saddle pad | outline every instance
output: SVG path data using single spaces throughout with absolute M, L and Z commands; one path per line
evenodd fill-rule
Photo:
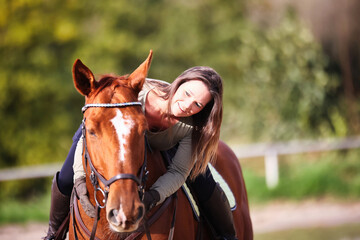
M 200 212 L 197 204 L 186 183 L 185 182 L 182 186 L 182 189 L 186 196 L 190 204 L 193 211 L 195 217 L 197 221 L 200 221 Z
M 223 190 L 228 200 L 230 205 L 231 211 L 234 211 L 236 208 L 236 202 L 233 193 L 223 177 L 219 174 L 217 170 L 209 163 L 208 166 L 212 174 L 214 179 L 220 186 Z M 186 183 L 184 183 L 182 187 L 182 189 L 187 197 L 191 206 L 196 219 L 199 221 L 200 217 L 200 212 L 198 206 L 191 193 Z
M 225 180 L 215 168 L 209 163 L 208 166 L 212 174 L 215 181 L 218 182 L 221 187 L 225 193 L 226 196 L 229 202 L 231 210 L 234 211 L 236 208 L 236 201 L 234 196 L 233 193 Z

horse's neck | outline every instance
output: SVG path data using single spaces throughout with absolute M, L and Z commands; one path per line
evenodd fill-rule
M 164 163 L 163 159 L 159 151 L 153 151 L 153 152 L 148 154 L 148 159 L 149 159 L 147 164 L 148 164 L 147 168 L 149 172 L 149 176 L 147 181 L 146 184 L 147 188 L 151 187 L 155 182 L 158 178 L 166 172 L 166 167 Z

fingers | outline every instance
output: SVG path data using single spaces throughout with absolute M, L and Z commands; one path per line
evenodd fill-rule
M 150 191 L 146 191 L 145 194 L 143 203 L 144 203 L 146 211 L 147 211 L 154 207 L 160 199 L 160 197 L 159 193 L 155 190 L 148 190 Z
M 83 195 L 81 196 L 80 197 L 80 203 L 82 207 L 85 212 L 89 217 L 94 218 L 96 215 L 96 210 L 94 206 L 93 206 L 89 200 L 90 199 L 86 196 L 88 195 Z

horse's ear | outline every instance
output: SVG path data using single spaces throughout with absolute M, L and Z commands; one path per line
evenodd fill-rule
M 144 83 L 146 77 L 151 64 L 152 56 L 153 53 L 151 49 L 150 52 L 147 58 L 129 77 L 130 84 L 132 87 L 133 88 L 138 90 L 139 91 L 141 90 Z
M 88 96 L 95 87 L 96 82 L 93 74 L 90 69 L 83 64 L 78 58 L 74 63 L 72 72 L 73 74 L 73 79 L 75 87 L 78 91 L 80 93 L 85 96 Z

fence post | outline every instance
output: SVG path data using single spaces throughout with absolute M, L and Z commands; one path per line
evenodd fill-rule
M 270 150 L 265 153 L 265 167 L 266 179 L 266 183 L 268 188 L 271 189 L 277 186 L 279 179 L 278 159 L 278 155 L 276 151 L 274 150 Z

